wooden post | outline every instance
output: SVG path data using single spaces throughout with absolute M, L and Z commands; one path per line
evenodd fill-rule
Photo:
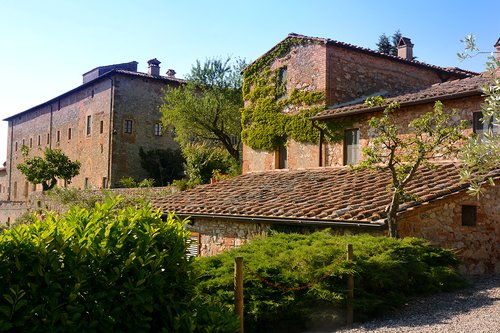
M 238 316 L 240 321 L 240 328 L 239 332 L 244 333 L 244 317 L 243 308 L 244 304 L 243 297 L 243 257 L 235 257 L 234 283 L 235 303 L 235 312 Z
M 354 287 L 354 276 L 352 273 L 348 278 L 348 282 L 347 313 L 347 324 L 352 326 L 353 322 L 353 309 Z M 353 259 L 353 249 L 352 244 L 347 244 L 347 259 L 350 263 Z

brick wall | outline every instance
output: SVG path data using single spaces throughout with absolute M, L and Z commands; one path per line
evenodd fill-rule
M 436 70 L 417 66 L 385 57 L 370 54 L 360 51 L 345 48 L 331 44 L 327 46 L 326 58 L 327 64 L 327 105 L 333 105 L 359 99 L 360 97 L 369 95 L 383 91 L 394 93 L 402 93 L 410 89 L 427 87 L 435 83 L 444 82 Z
M 287 90 L 297 89 L 302 90 L 315 90 L 325 92 L 326 98 L 325 106 L 330 106 L 355 100 L 363 101 L 366 96 L 376 93 L 388 92 L 392 94 L 400 93 L 413 89 L 427 87 L 433 84 L 458 77 L 448 74 L 444 74 L 438 70 L 387 57 L 369 53 L 359 50 L 339 46 L 335 44 L 310 44 L 292 47 L 287 55 L 271 63 L 270 68 L 276 69 L 287 65 Z M 298 143 L 291 141 L 288 147 L 288 164 L 290 169 L 305 168 L 313 166 L 318 166 L 319 148 L 314 145 Z M 244 145 L 243 150 L 243 173 L 275 169 L 275 152 L 256 150 Z M 341 165 L 343 161 L 343 145 L 334 145 L 325 147 L 324 161 L 329 165 Z M 367 144 L 367 132 L 366 116 L 360 123 L 354 125 L 361 128 L 363 144 Z
M 140 146 L 146 151 L 153 149 L 179 149 L 178 144 L 174 141 L 171 128 L 160 136 L 156 136 L 154 132 L 154 125 L 160 121 L 162 115 L 159 109 L 162 103 L 163 90 L 168 86 L 164 81 L 148 78 L 123 75 L 118 75 L 115 80 L 114 117 L 113 121 L 114 125 L 112 166 L 111 185 L 116 186 L 121 178 L 130 176 L 138 180 L 144 179 L 148 176 L 140 164 L 139 151 Z M 128 119 L 132 121 L 132 133 L 125 133 L 125 123 Z
M 483 197 L 477 198 L 464 193 L 457 194 L 416 208 L 403 214 L 399 223 L 399 232 L 402 237 L 411 236 L 425 238 L 435 245 L 455 250 L 464 263 L 463 271 L 472 274 L 479 274 L 487 272 L 493 272 L 500 273 L 500 189 L 498 185 L 488 190 Z M 477 207 L 477 226 L 462 226 L 462 205 L 471 205 Z

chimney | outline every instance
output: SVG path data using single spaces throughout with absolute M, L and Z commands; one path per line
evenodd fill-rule
M 499 63 L 500 61 L 500 38 L 499 38 L 494 46 L 496 49 L 496 58 Z
M 402 58 L 406 60 L 413 60 L 413 48 L 414 44 L 412 44 L 410 39 L 405 37 L 401 37 L 397 45 L 398 55 L 398 57 Z
M 161 62 L 155 58 L 148 61 L 148 74 L 154 76 L 159 76 L 160 74 L 160 68 L 159 66 Z
M 176 74 L 175 70 L 171 69 L 168 69 L 166 73 L 166 76 L 169 78 L 175 78 L 175 74 Z

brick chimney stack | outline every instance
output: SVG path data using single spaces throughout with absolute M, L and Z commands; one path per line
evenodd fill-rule
M 175 78 L 176 73 L 175 70 L 171 69 L 168 69 L 166 73 L 166 76 L 170 78 Z
M 398 53 L 398 57 L 402 58 L 406 60 L 413 60 L 413 47 L 414 45 L 409 38 L 403 37 L 401 37 L 397 45 Z
M 159 76 L 160 74 L 160 68 L 159 66 L 161 62 L 155 58 L 148 61 L 148 74 L 154 76 Z

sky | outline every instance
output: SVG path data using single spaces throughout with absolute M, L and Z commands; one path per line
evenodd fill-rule
M 484 70 L 487 54 L 482 54 L 461 63 L 455 54 L 464 49 L 460 40 L 469 34 L 475 34 L 479 49 L 486 52 L 494 51 L 493 46 L 500 36 L 500 0 L 463 1 L 459 0 L 384 1 L 362 0 L 183 0 L 116 1 L 112 0 L 0 0 L 0 119 L 4 119 L 51 99 L 82 84 L 82 74 L 98 66 L 134 61 L 139 61 L 138 70 L 146 73 L 148 59 L 156 58 L 161 61 L 161 75 L 171 68 L 177 72 L 177 77 L 185 77 L 196 60 L 228 56 L 245 58 L 250 63 L 293 32 L 309 36 L 328 38 L 376 50 L 379 36 L 383 33 L 391 36 L 398 28 L 405 37 L 411 38 L 414 45 L 414 54 L 419 61 L 445 67 L 458 67 L 479 72 Z M 0 121 L 0 165 L 6 160 L 7 140 L 7 122 Z

